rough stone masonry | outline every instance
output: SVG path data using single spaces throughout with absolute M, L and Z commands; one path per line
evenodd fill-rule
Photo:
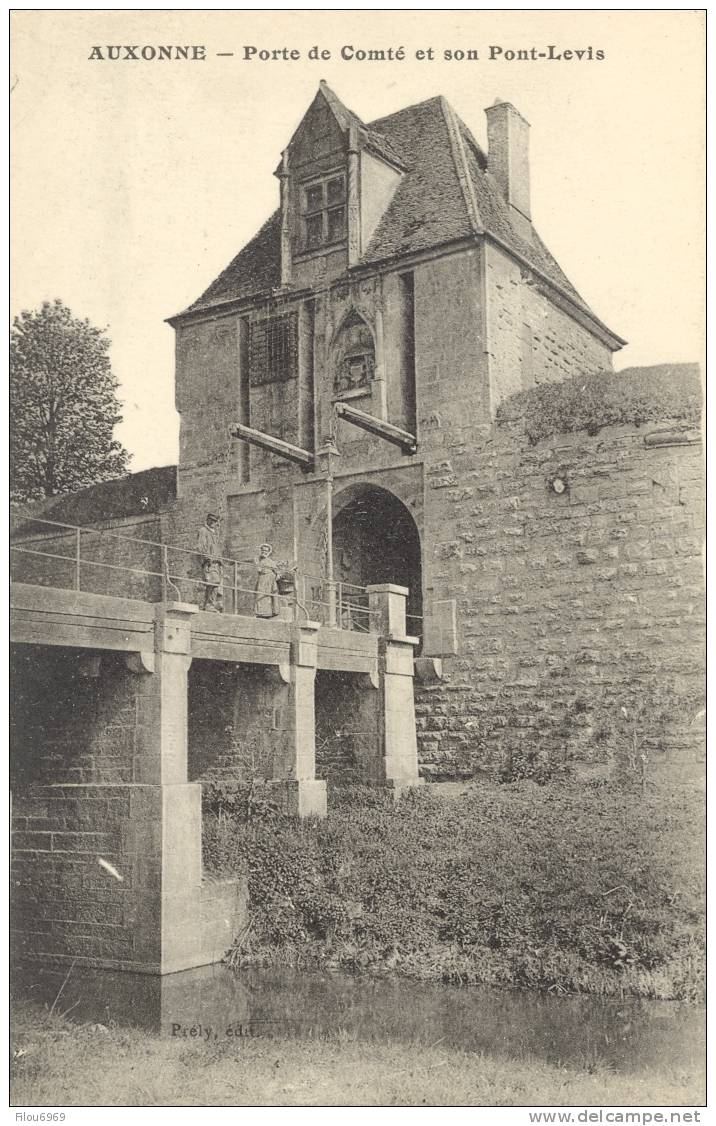
M 609 395 L 628 399 L 633 373 L 618 392 L 605 376 L 604 417 L 580 428 L 569 421 L 533 444 L 529 411 L 520 396 L 611 372 L 612 355 L 625 342 L 590 309 L 541 240 L 534 225 L 529 188 L 529 126 L 519 110 L 500 101 L 487 108 L 487 150 L 441 96 L 366 124 L 323 82 L 277 162 L 278 207 L 257 234 L 193 304 L 170 321 L 176 332 L 176 404 L 182 420 L 177 476 L 142 508 L 118 502 L 102 522 L 89 496 L 74 503 L 72 522 L 118 530 L 139 518 L 172 548 L 191 548 L 207 510 L 223 513 L 226 555 L 246 559 L 264 540 L 311 578 L 320 599 L 326 564 L 325 477 L 228 438 L 230 423 L 239 422 L 315 452 L 332 433 L 338 443 L 333 502 L 336 577 L 362 586 L 391 582 L 411 588 L 409 630 L 421 636 L 421 655 L 442 660 L 442 679 L 416 684 L 421 770 L 428 779 L 500 770 L 503 757 L 529 752 L 556 765 L 600 754 L 597 734 L 612 712 L 663 687 L 682 728 L 703 685 L 703 614 L 701 557 L 703 468 L 697 417 L 680 410 L 699 374 L 687 365 L 637 372 L 639 409 L 624 416 L 609 410 Z M 335 403 L 343 401 L 415 435 L 418 451 L 407 454 L 335 417 Z M 343 700 L 343 689 L 317 678 L 317 713 L 329 727 L 324 696 Z M 650 388 L 659 373 L 675 394 L 656 410 Z M 190 557 L 176 556 L 175 567 L 187 571 L 181 597 L 195 601 Z M 334 747 L 327 751 L 334 777 L 353 765 Z M 211 729 L 196 712 L 191 730 Z
M 325 813 L 326 782 L 359 781 L 400 788 L 417 783 L 412 668 L 420 771 L 427 780 L 480 775 L 552 777 L 567 769 L 612 770 L 620 716 L 642 715 L 649 755 L 682 777 L 699 765 L 694 719 L 703 689 L 704 635 L 702 574 L 703 486 L 698 369 L 684 364 L 611 375 L 612 355 L 624 342 L 586 305 L 537 234 L 530 211 L 528 124 L 513 106 L 499 102 L 487 109 L 487 152 L 442 97 L 365 124 L 323 82 L 278 162 L 279 207 L 199 299 L 170 321 L 176 332 L 176 405 L 181 417 L 179 464 L 48 501 L 19 516 L 14 542 L 47 553 L 13 561 L 15 585 L 58 587 L 46 618 L 56 632 L 73 623 L 134 637 L 123 655 L 33 643 L 32 621 L 17 648 L 13 772 L 15 925 L 20 953 L 160 974 L 220 958 L 245 913 L 244 887 L 208 883 L 201 866 L 201 789 L 211 781 L 244 783 L 260 776 L 280 790 L 287 812 Z M 298 567 L 304 601 L 325 603 L 329 514 L 332 521 L 335 577 L 394 607 L 375 638 L 346 665 L 336 658 L 347 632 L 292 623 L 299 637 L 261 636 L 262 653 L 281 643 L 285 670 L 247 670 L 242 650 L 226 666 L 227 638 L 241 618 L 218 615 L 189 642 L 200 576 L 191 549 L 208 510 L 223 515 L 225 555 L 250 560 L 263 541 Z M 229 437 L 236 422 L 302 448 L 315 465 L 306 469 Z M 337 417 L 343 403 L 416 440 L 400 448 Z M 319 452 L 329 438 L 337 443 L 331 514 Z M 108 597 L 118 605 L 107 620 L 86 611 Z M 84 530 L 42 526 L 42 517 Z

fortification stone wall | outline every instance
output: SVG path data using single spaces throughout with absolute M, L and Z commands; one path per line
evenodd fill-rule
M 509 395 L 542 382 L 564 380 L 576 374 L 612 370 L 612 356 L 609 348 L 557 305 L 535 275 L 494 245 L 486 243 L 485 250 L 487 322 L 491 399 L 493 413 L 501 401 Z
M 130 672 L 119 655 L 84 653 L 68 649 L 20 646 L 15 653 L 11 723 L 15 750 L 11 763 L 13 783 L 119 784 L 135 780 L 143 711 L 149 698 L 143 695 L 153 687 L 151 680 L 143 679 Z
M 332 783 L 376 783 L 380 781 L 377 749 L 380 744 L 380 718 L 376 690 L 366 689 L 365 679 L 336 672 L 318 671 L 316 682 L 316 776 Z
M 161 795 L 156 787 L 127 785 L 136 779 L 141 751 L 142 710 L 151 681 L 129 672 L 119 656 L 105 655 L 102 662 L 91 653 L 20 646 L 14 664 L 12 786 L 13 803 L 12 920 L 16 954 L 67 955 L 93 962 L 158 963 L 160 937 L 157 929 L 140 925 L 141 898 L 151 901 L 161 875 Z M 116 870 L 116 877 L 98 863 L 99 857 Z
M 288 685 L 282 683 L 274 670 L 265 667 L 215 661 L 194 661 L 189 676 L 189 715 L 188 740 L 190 781 L 215 781 L 250 782 L 254 780 L 269 780 L 275 777 L 274 768 L 285 756 L 288 737 Z
M 11 922 L 14 956 L 42 955 L 66 960 L 68 951 L 85 964 L 157 964 L 160 960 L 159 929 L 141 926 L 142 897 L 148 904 L 155 903 L 161 868 L 157 838 L 161 833 L 161 811 L 151 807 L 151 787 L 76 785 L 67 786 L 49 785 L 13 789 L 13 827 Z M 122 874 L 119 880 L 97 863 L 99 856 Z
M 697 698 L 703 690 L 702 453 L 698 435 L 679 422 L 644 426 L 611 426 L 590 437 L 585 431 L 547 438 L 531 447 L 519 420 L 476 433 L 469 428 L 450 431 L 438 472 L 426 467 L 426 507 L 432 515 L 435 596 L 457 597 L 458 654 L 444 658 L 445 679 L 439 685 L 416 688 L 420 756 L 424 774 L 438 778 L 496 768 L 509 748 L 529 748 L 554 761 L 600 755 L 595 733 L 604 716 L 634 704 L 654 689 L 674 700 L 674 725 L 684 727 L 692 717 L 679 702 Z M 553 491 L 555 477 L 566 483 L 564 493 Z
M 155 545 L 162 542 L 162 519 L 158 514 L 149 517 L 96 522 L 82 527 L 79 545 L 80 553 L 79 584 L 82 591 L 155 601 L 161 597 L 162 551 Z M 23 523 L 13 535 L 12 543 L 22 550 L 11 551 L 11 578 L 15 581 L 71 589 L 76 587 L 78 580 L 76 557 L 78 544 L 76 531 L 50 527 L 30 518 Z M 177 562 L 176 555 L 171 561 L 173 567 Z

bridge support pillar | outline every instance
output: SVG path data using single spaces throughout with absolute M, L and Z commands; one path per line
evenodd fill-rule
M 280 796 L 285 812 L 301 817 L 326 817 L 327 808 L 326 782 L 315 778 L 315 685 L 319 623 L 305 621 L 294 625 L 292 630 L 290 664 L 284 674 L 288 680 L 288 694 L 281 754 L 274 757 L 274 777 L 270 785 Z
M 155 845 L 155 860 L 159 873 L 159 896 L 148 923 L 159 950 L 159 973 L 168 973 L 218 961 L 228 949 L 245 912 L 245 890 L 239 881 L 206 882 L 202 870 L 202 839 L 201 784 L 188 782 L 188 673 L 191 663 L 191 621 L 197 607 L 188 604 L 172 602 L 155 607 L 154 671 L 140 680 L 144 691 L 139 700 L 135 769 L 136 780 L 147 784 L 147 797 L 153 807 L 150 820 L 161 828 L 149 841 Z
M 87 677 L 88 660 L 79 661 L 71 650 L 47 649 L 24 661 L 22 724 L 16 747 L 18 776 L 13 800 L 13 877 L 18 903 L 13 912 L 17 953 L 31 959 L 161 975 L 221 960 L 246 916 L 246 894 L 244 881 L 208 881 L 203 878 L 201 848 L 201 785 L 187 781 L 187 675 L 191 659 L 191 606 L 168 603 L 156 607 L 153 649 L 100 654 Z
M 406 634 L 406 602 L 409 589 L 392 584 L 379 584 L 368 587 L 371 629 L 381 634 L 379 693 L 381 758 L 380 773 L 383 784 L 393 790 L 396 797 L 406 788 L 422 784 L 418 769 L 413 683 L 414 651 L 420 640 Z

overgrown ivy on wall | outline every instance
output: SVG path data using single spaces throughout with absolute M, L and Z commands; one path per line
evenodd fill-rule
M 702 395 L 698 365 L 682 364 L 628 370 L 618 373 L 599 372 L 578 376 L 564 382 L 546 383 L 510 396 L 498 408 L 497 425 L 523 420 L 526 433 L 531 444 L 555 434 L 584 430 L 593 436 L 606 426 L 631 424 L 637 426 L 652 421 L 672 420 L 695 426 L 699 424 L 702 407 Z

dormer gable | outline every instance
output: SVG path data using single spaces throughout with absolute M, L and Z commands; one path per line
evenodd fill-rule
M 340 271 L 357 263 L 391 200 L 406 168 L 386 139 L 368 128 L 358 117 L 344 106 L 323 80 L 314 99 L 285 150 L 276 173 L 281 183 L 281 280 L 283 287 L 299 282 L 302 264 L 320 257 L 325 262 L 329 256 L 335 270 Z
M 614 351 L 625 343 L 598 319 L 568 279 L 532 225 L 528 183 L 527 149 L 528 126 L 514 108 L 501 102 L 488 110 L 488 153 L 483 152 L 470 131 L 440 95 L 367 123 L 348 110 L 323 82 L 285 150 L 279 170 L 282 204 L 196 301 L 169 323 L 175 323 L 274 295 L 282 289 L 323 289 L 356 266 L 376 269 L 382 262 L 411 262 L 417 254 L 482 239 L 493 240 L 543 285 L 550 297 Z M 312 174 L 321 187 L 305 197 L 305 212 L 301 212 L 300 186 L 310 187 Z M 338 175 L 345 174 L 345 234 L 341 228 L 342 187 Z M 302 240 L 325 238 L 325 245 L 306 248 Z M 306 217 L 321 214 L 308 225 Z

